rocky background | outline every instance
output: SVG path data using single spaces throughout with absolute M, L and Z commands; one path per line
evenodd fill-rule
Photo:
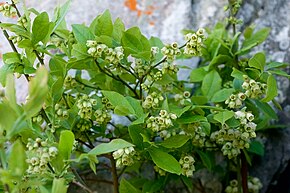
M 182 29 L 196 29 L 200 27 L 212 27 L 218 21 L 225 17 L 223 7 L 227 4 L 227 0 L 119 0 L 72 0 L 72 4 L 69 12 L 66 18 L 69 24 L 76 23 L 82 23 L 89 24 L 96 16 L 108 8 L 112 14 L 113 18 L 121 17 L 127 27 L 138 25 L 146 36 L 158 36 L 165 42 L 171 43 L 172 41 L 183 42 L 183 38 L 181 32 Z M 238 15 L 245 21 L 241 28 L 253 24 L 257 26 L 257 28 L 268 27 L 272 29 L 271 33 L 268 39 L 260 48 L 265 50 L 269 60 L 290 63 L 290 0 L 244 0 L 242 7 Z M 278 130 L 269 130 L 264 133 L 262 137 L 266 137 L 265 144 L 265 157 L 254 159 L 251 169 L 251 175 L 259 177 L 264 185 L 261 192 L 265 193 L 284 192 L 290 192 L 290 127 Z M 279 78 L 278 82 L 280 91 L 277 99 L 283 108 L 283 112 L 277 112 L 281 119 L 281 123 L 289 125 L 290 121 L 290 98 L 289 79 L 285 78 Z M 27 7 L 33 7 L 41 11 L 46 11 L 53 15 L 53 10 L 56 6 L 65 2 L 65 0 L 23 0 Z M 221 192 L 221 186 L 214 177 L 204 177 L 201 182 L 206 188 L 206 192 L 216 193 Z M 24 79 L 19 79 L 17 85 L 19 101 L 24 101 L 27 91 L 27 86 Z M 0 54 L 11 50 L 2 34 L 0 35 Z M 198 59 L 182 61 L 191 67 L 196 66 Z M 181 77 L 186 79 L 189 72 L 182 71 Z M 210 176 L 200 172 L 199 176 Z M 0 20 L 5 21 L 1 15 Z M 105 192 L 103 188 L 101 192 Z M 110 188 L 106 191 L 110 192 Z M 289 68 L 287 70 L 289 74 Z

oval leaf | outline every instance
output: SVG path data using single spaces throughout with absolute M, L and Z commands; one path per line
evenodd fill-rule
M 162 146 L 168 148 L 178 148 L 183 146 L 190 138 L 189 136 L 185 135 L 175 135 L 167 139 L 161 143 Z
M 176 174 L 181 174 L 181 167 L 178 161 L 171 155 L 165 152 L 155 148 L 153 148 L 149 150 L 150 155 L 154 163 L 160 168 L 168 172 Z
M 91 150 L 88 154 L 99 155 L 109 153 L 117 150 L 120 149 L 134 146 L 134 145 L 122 139 L 115 139 L 108 143 L 103 143 L 97 146 Z

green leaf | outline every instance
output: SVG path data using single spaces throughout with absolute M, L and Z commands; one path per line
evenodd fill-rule
M 248 63 L 250 67 L 252 67 L 258 69 L 262 71 L 264 70 L 264 67 L 266 63 L 266 57 L 264 53 L 261 52 L 256 54 L 251 58 L 250 58 Z
M 266 63 L 265 70 L 267 70 L 273 68 L 284 68 L 288 66 L 286 63 L 276 62 L 271 62 L 267 64 Z
M 134 145 L 122 139 L 113 139 L 111 142 L 107 143 L 103 143 L 99 145 L 98 145 L 89 152 L 88 154 L 99 155 L 108 153 L 113 152 L 119 149 L 130 147 L 134 146 Z
M 130 125 L 128 128 L 129 134 L 132 141 L 137 147 L 141 147 L 142 149 L 143 145 L 143 136 L 142 138 L 141 133 L 143 133 L 144 129 L 142 126 L 138 125 Z
M 200 122 L 207 121 L 206 117 L 199 115 L 194 115 L 190 113 L 186 113 L 184 114 L 179 118 L 175 121 L 177 121 L 177 123 L 183 124 L 187 124 L 196 122 Z
M 7 133 L 6 137 L 9 139 L 13 137 L 21 132 L 26 129 L 27 129 L 28 125 L 27 123 L 26 116 L 25 114 L 21 114 L 21 115 L 17 117 L 17 118 L 13 124 L 13 125 L 10 130 L 7 131 Z
M 207 103 L 208 102 L 208 98 L 205 96 L 192 96 L 191 99 L 192 103 L 198 105 L 203 105 Z
M 243 80 L 243 77 L 244 73 L 240 71 L 235 68 L 233 68 L 233 70 L 231 74 L 231 76 L 237 79 L 242 80 Z
M 189 136 L 185 135 L 175 135 L 173 136 L 172 136 L 164 141 L 163 141 L 159 144 L 163 146 L 163 147 L 170 148 L 178 148 L 183 146 L 190 138 Z
M 4 64 L 8 64 L 6 65 L 17 63 L 22 63 L 20 57 L 20 55 L 18 53 L 14 52 L 10 52 L 3 54 L 3 60 Z
M 150 43 L 144 35 L 142 35 L 138 27 L 133 27 L 124 32 L 121 41 L 121 43 L 124 49 L 124 51 L 126 55 L 130 55 L 130 53 L 133 57 L 140 58 L 146 60 L 150 60 L 151 56 L 151 48 Z
M 6 79 L 6 83 L 5 96 L 10 105 L 15 111 L 16 113 L 18 110 L 16 96 L 15 84 L 15 80 L 13 75 L 12 74 L 8 74 Z
M 13 32 L 17 35 L 27 37 L 25 38 L 30 38 L 30 35 L 28 31 L 27 33 L 27 30 L 21 26 L 16 24 L 8 23 L 0 23 L 0 27 L 11 32 Z
M 222 102 L 228 99 L 230 96 L 235 90 L 232 88 L 228 88 L 230 89 L 225 88 L 225 89 L 220 90 L 214 94 L 211 100 L 213 102 Z
M 213 70 L 206 74 L 204 78 L 201 86 L 201 90 L 204 96 L 207 96 L 210 100 L 214 94 L 221 89 L 222 80 L 220 76 L 217 71 Z
M 227 64 L 225 63 L 233 62 L 233 61 L 232 57 L 231 57 L 227 55 L 219 55 L 215 57 L 214 57 L 210 63 L 209 64 L 209 69 L 211 69 L 215 68 L 215 66 L 222 64 Z
M 68 188 L 68 186 L 66 184 L 66 179 L 64 178 L 54 178 L 52 188 L 51 193 L 66 193 Z
M 270 70 L 267 72 L 281 76 L 283 76 L 289 78 L 290 78 L 290 74 L 289 76 L 285 71 L 278 69 L 272 69 L 274 70 Z
M 110 12 L 107 9 L 103 14 L 94 19 L 90 26 L 90 28 L 95 35 L 98 36 L 104 35 L 111 36 L 113 32 L 113 25 Z
M 193 185 L 192 180 L 190 177 L 183 176 L 182 174 L 181 178 L 183 182 L 190 191 L 194 190 L 193 189 Z
M 55 30 L 56 32 L 56 30 L 64 20 L 67 13 L 70 7 L 70 5 L 72 1 L 73 0 L 68 0 L 67 2 L 62 5 L 62 6 L 57 8 L 55 12 L 56 16 L 54 28 L 53 27 L 52 34 Z
M 39 67 L 34 78 L 29 82 L 29 97 L 25 105 L 24 104 L 24 109 L 26 113 L 27 117 L 31 117 L 36 115 L 40 110 L 41 109 L 45 99 L 48 92 L 48 87 L 47 83 L 48 79 L 48 73 L 44 66 L 40 66 L 42 67 Z
M 253 34 L 251 34 L 251 36 L 245 39 L 242 45 L 242 48 L 235 54 L 238 55 L 242 55 L 246 53 L 252 48 L 260 44 L 265 41 L 268 36 L 270 32 L 270 28 L 264 28 Z
M 7 131 L 9 132 L 12 128 L 14 124 L 15 124 L 18 117 L 18 115 L 13 108 L 11 108 L 10 104 L 7 102 L 3 103 L 0 103 L 0 130 L 2 133 L 5 127 L 5 131 Z
M 138 100 L 132 97 L 128 96 L 126 96 L 127 101 L 129 102 L 131 106 L 134 110 L 135 113 L 133 114 L 136 114 L 137 117 L 140 117 L 144 115 L 143 109 L 141 105 L 141 102 Z
M 65 130 L 61 132 L 60 137 L 58 148 L 60 156 L 61 154 L 64 160 L 68 160 L 70 157 L 73 147 L 75 139 L 73 132 L 69 130 Z
M 273 75 L 269 75 L 267 79 L 267 87 L 265 99 L 264 97 L 261 101 L 264 102 L 269 102 L 275 98 L 278 94 L 277 85 L 275 77 Z
M 273 109 L 268 103 L 262 102 L 258 100 L 255 100 L 255 103 L 259 110 L 262 112 L 268 117 L 275 120 L 278 120 L 278 117 L 276 113 Z
M 243 151 L 243 152 L 245 156 L 246 160 L 250 166 L 252 166 L 252 162 L 251 158 L 248 153 L 244 148 Z
M 114 23 L 113 28 L 112 38 L 117 42 L 120 44 L 123 33 L 125 31 L 125 27 L 124 24 L 120 18 L 117 18 Z
M 211 128 L 211 124 L 210 123 L 206 121 L 207 122 L 204 121 L 202 122 L 200 122 L 200 124 L 202 128 L 202 129 L 205 133 L 208 137 L 210 134 Z
M 207 73 L 204 67 L 200 67 L 202 68 L 197 68 L 192 70 L 190 76 L 190 81 L 193 82 L 201 82 L 203 80 Z
M 6 85 L 6 78 L 8 74 L 13 72 L 13 71 L 10 67 L 9 65 L 3 65 L 0 69 L 0 83 L 4 88 Z
M 72 54 L 74 56 L 79 60 L 86 59 L 88 59 L 88 57 L 92 57 L 87 53 L 87 48 L 85 44 L 78 43 L 73 45 Z
M 64 77 L 66 73 L 66 66 L 67 62 L 61 58 L 57 57 L 54 57 L 50 59 L 49 64 L 50 74 L 55 76 L 59 76 L 63 78 L 64 78 Z
M 26 157 L 25 149 L 20 140 L 17 140 L 17 141 L 13 143 L 8 161 L 9 170 L 13 175 L 22 177 L 27 168 Z
M 214 156 L 213 158 L 212 153 L 208 152 L 205 152 L 197 150 L 196 152 L 197 152 L 200 157 L 202 162 L 204 166 L 210 170 L 212 170 L 213 167 L 215 163 L 214 162 Z
M 137 118 L 137 119 L 130 124 L 132 125 L 136 125 L 144 123 L 146 118 L 147 118 L 147 117 L 149 113 L 147 113 L 142 115 L 138 117 Z
M 179 106 L 172 105 L 170 104 L 169 106 L 170 112 L 176 114 L 177 117 L 180 117 L 182 115 L 192 107 L 191 105 L 183 107 L 184 108 L 180 108 Z
M 34 20 L 32 28 L 32 43 L 35 44 L 45 39 L 48 34 L 50 30 L 50 26 L 49 17 L 47 13 L 46 12 L 42 12 L 44 13 L 39 14 Z
M 234 112 L 232 111 L 225 110 L 225 111 L 220 112 L 214 115 L 213 119 L 214 117 L 214 121 L 215 120 L 222 124 L 222 125 L 226 123 L 225 122 L 234 116 Z
M 93 34 L 89 28 L 84 25 L 80 24 L 75 24 L 73 25 L 72 26 L 72 30 L 75 37 L 78 43 L 85 45 L 88 39 L 89 40 L 94 40 L 95 38 L 94 34 Z
M 67 67 L 68 71 L 70 69 L 79 69 L 77 70 L 91 69 L 94 64 L 95 66 L 93 58 L 90 57 L 88 58 L 89 55 L 83 55 L 79 57 L 81 58 L 85 58 L 83 59 L 74 59 L 76 58 L 69 60 L 69 62 L 67 63 Z M 76 51 L 75 49 L 74 53 Z
M 142 191 L 136 188 L 129 182 L 124 178 L 122 178 L 120 182 L 119 191 L 119 193 L 142 193 Z
M 153 148 L 149 150 L 150 155 L 154 163 L 160 168 L 168 172 L 180 175 L 181 173 L 181 167 L 178 161 L 171 155 L 167 153 L 156 148 Z
M 143 181 L 142 192 L 145 193 L 154 193 L 159 192 L 163 189 L 164 189 L 165 184 L 166 182 L 166 178 L 162 178 L 162 177 L 157 179 L 151 180 L 146 180 L 145 184 Z
M 113 91 L 102 91 L 103 95 L 108 99 L 115 108 L 115 112 L 120 115 L 127 115 L 131 114 L 135 115 L 136 113 L 134 109 L 125 97 L 118 93 Z
M 254 153 L 261 156 L 264 156 L 264 146 L 261 142 L 257 141 L 252 141 L 250 144 L 249 150 L 248 148 L 247 151 L 253 153 Z

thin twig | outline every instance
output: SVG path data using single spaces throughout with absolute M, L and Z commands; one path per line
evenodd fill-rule
M 76 141 L 77 141 L 89 148 L 92 149 L 95 147 L 93 146 L 92 146 L 89 144 L 88 144 L 80 139 L 76 139 Z
M 81 183 L 77 181 L 73 181 L 72 183 L 80 187 L 90 193 L 93 193 L 93 191 L 86 186 Z
M 112 185 L 113 185 L 113 182 L 108 180 L 102 179 L 90 178 L 86 178 L 86 181 L 91 181 L 95 182 L 106 183 Z
M 13 1 L 15 0 L 11 0 L 12 4 L 11 4 L 16 10 L 17 16 L 20 17 L 21 17 L 21 15 L 17 7 L 16 6 L 15 2 Z
M 100 71 L 110 77 L 116 80 L 121 82 L 128 88 L 132 91 L 137 98 L 139 98 L 139 96 L 137 92 L 127 83 L 117 75 L 116 77 L 114 74 L 113 74 L 106 71 L 104 67 L 103 69 L 96 60 L 95 62 Z

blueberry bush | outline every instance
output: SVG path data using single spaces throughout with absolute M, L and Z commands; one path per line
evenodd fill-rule
M 246 192 L 258 193 L 263 185 L 257 177 L 248 175 L 248 170 L 253 156 L 263 156 L 264 152 L 263 146 L 256 134 L 268 127 L 278 119 L 275 111 L 281 109 L 275 98 L 277 94 L 276 76 L 289 76 L 282 70 L 287 64 L 267 60 L 265 53 L 256 49 L 268 36 L 270 29 L 266 28 L 258 30 L 251 26 L 239 33 L 236 27 L 241 21 L 236 17 L 241 1 L 230 1 L 226 9 L 228 18 L 211 29 L 184 30 L 184 44 L 179 45 L 175 42 L 166 45 L 157 37 L 146 38 L 137 26 L 127 29 L 119 18 L 113 21 L 108 10 L 95 18 L 89 26 L 82 24 L 75 24 L 68 28 L 65 21 L 65 16 L 69 8 L 70 1 L 55 9 L 54 17 L 50 19 L 47 13 L 23 6 L 20 12 L 17 6 L 22 6 L 15 0 L 0 5 L 0 11 L 4 16 L 18 18 L 16 23 L 0 23 L 0 27 L 11 47 L 12 51 L 3 54 L 3 65 L 0 70 L 0 82 L 3 88 L 0 93 L 0 192 L 14 193 L 18 192 L 65 193 L 72 186 L 77 186 L 85 192 L 95 192 L 83 178 L 85 170 L 92 174 L 98 183 L 98 173 L 104 170 L 111 173 L 111 180 L 106 182 L 113 186 L 114 193 L 164 192 L 173 184 L 182 184 L 186 192 L 194 192 L 192 178 L 197 171 L 203 169 L 219 174 L 225 193 Z M 180 68 L 184 68 L 181 60 L 200 56 L 200 62 L 197 68 L 191 69 L 190 77 L 182 81 L 177 75 Z M 25 103 L 20 103 L 16 100 L 15 79 L 24 76 L 30 88 Z

